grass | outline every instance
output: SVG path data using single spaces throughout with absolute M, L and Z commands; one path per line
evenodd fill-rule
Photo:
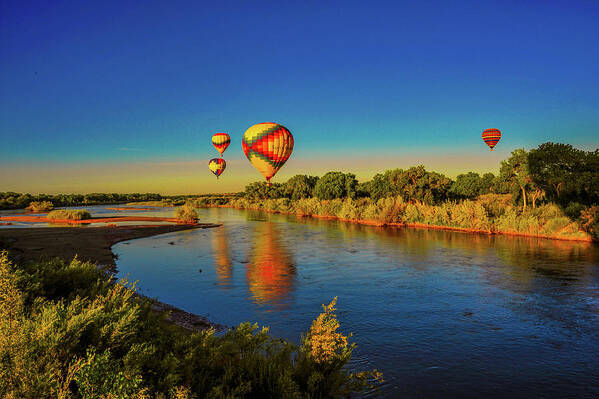
M 34 212 L 46 212 L 50 211 L 55 208 L 54 207 L 53 203 L 49 201 L 32 201 L 26 209 L 31 211 Z
M 333 301 L 314 322 L 299 345 L 270 336 L 267 328 L 259 328 L 257 324 L 244 323 L 218 336 L 212 330 L 196 333 L 189 333 L 167 322 L 166 315 L 152 311 L 152 300 L 135 295 L 135 285 L 123 280 L 117 282 L 107 277 L 93 264 L 74 259 L 70 262 L 58 259 L 26 264 L 14 264 L 3 251 L 0 258 L 0 397 L 11 398 L 232 398 L 337 398 L 364 391 L 378 384 L 382 376 L 376 370 L 353 373 L 346 368 L 354 348 L 346 336 L 337 331 L 339 327 Z
M 394 223 L 403 224 L 415 224 L 467 229 L 479 231 L 536 235 L 560 238 L 586 239 L 599 236 L 599 208 L 595 207 L 581 213 L 580 220 L 571 220 L 563 210 L 553 204 L 544 204 L 533 208 L 529 207 L 524 211 L 519 207 L 513 207 L 510 194 L 486 194 L 474 200 L 448 201 L 438 205 L 429 205 L 418 202 L 406 202 L 400 196 L 380 199 L 374 202 L 371 198 L 322 200 L 311 198 L 297 200 L 281 199 L 271 199 L 252 201 L 246 198 L 235 198 L 229 201 L 228 205 L 236 208 L 268 211 L 295 214 L 299 216 L 320 216 L 333 217 L 345 220 L 371 222 L 382 225 Z M 211 206 L 204 203 L 198 205 Z
M 51 220 L 76 220 L 91 219 L 91 214 L 86 210 L 76 210 L 61 209 L 57 210 L 54 210 L 48 213 L 47 218 Z

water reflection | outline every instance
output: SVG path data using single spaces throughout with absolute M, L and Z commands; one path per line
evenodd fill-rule
M 233 271 L 233 267 L 231 259 L 231 253 L 229 247 L 229 238 L 227 234 L 227 228 L 223 225 L 215 230 L 212 236 L 212 245 L 216 275 L 219 285 L 225 287 L 229 287 Z
M 275 223 L 271 222 L 256 223 L 252 236 L 252 243 L 250 261 L 247 265 L 246 275 L 248 286 L 254 301 L 259 304 L 264 304 L 268 303 L 277 307 L 287 306 L 290 292 L 293 288 L 296 275 L 296 268 L 291 254 L 280 237 L 280 233 Z

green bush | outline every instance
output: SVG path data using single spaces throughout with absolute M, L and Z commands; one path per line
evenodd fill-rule
M 336 216 L 342 219 L 352 220 L 356 220 L 360 219 L 360 209 L 356 206 L 356 201 L 348 197 L 343 203 Z
M 293 202 L 293 208 L 296 214 L 303 216 L 308 216 L 317 215 L 320 207 L 320 201 L 315 198 L 308 198 L 306 199 L 302 199 Z
M 34 212 L 46 212 L 50 211 L 54 208 L 54 204 L 52 202 L 48 201 L 32 201 L 26 209 L 31 211 Z
M 372 387 L 382 377 L 377 371 L 352 373 L 346 368 L 354 346 L 348 343 L 348 338 L 338 333 L 333 301 L 313 324 L 299 348 L 293 344 L 270 336 L 267 328 L 259 328 L 256 324 L 244 323 L 222 335 L 216 335 L 213 330 L 189 333 L 167 322 L 164 314 L 152 312 L 152 301 L 135 295 L 135 287 L 124 280 L 112 284 L 94 264 L 56 260 L 17 266 L 8 260 L 4 251 L 0 256 L 0 397 L 15 398 L 151 398 L 258 397 L 311 398 L 338 397 Z M 61 277 L 66 277 L 69 282 L 56 287 Z
M 82 220 L 91 218 L 91 214 L 86 210 L 76 210 L 61 209 L 57 210 L 53 210 L 47 214 L 47 219 L 54 220 Z
M 198 220 L 199 216 L 196 210 L 195 211 L 195 206 L 193 202 L 189 201 L 183 205 L 179 207 L 175 210 L 175 218 L 182 222 L 189 223 L 194 223 Z

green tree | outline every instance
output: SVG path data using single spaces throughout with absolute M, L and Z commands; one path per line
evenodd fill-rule
M 485 173 L 481 178 L 481 184 L 479 194 L 480 195 L 488 194 L 494 191 L 494 185 L 496 178 L 494 174 L 492 173 Z
M 528 201 L 531 200 L 534 209 L 536 206 L 536 201 L 544 196 L 544 191 L 534 182 L 530 173 L 528 159 L 528 152 L 524 149 L 517 149 L 511 152 L 510 158 L 501 162 L 500 173 L 500 179 L 507 183 L 510 189 L 514 203 L 519 202 L 520 197 L 522 200 L 523 211 L 526 210 Z
M 528 156 L 528 160 L 531 177 L 537 186 L 546 192 L 549 199 L 565 207 L 571 203 L 579 203 L 587 205 L 599 204 L 599 150 L 589 152 L 577 149 L 568 144 L 554 143 L 548 142 L 541 144 L 538 148 L 531 150 Z
M 350 173 L 336 172 L 328 172 L 322 177 L 317 182 L 314 189 L 314 196 L 322 200 L 329 200 L 337 198 L 343 198 L 348 197 L 354 199 L 356 196 L 357 181 L 355 175 Z
M 253 182 L 246 186 L 245 191 L 245 197 L 249 199 L 259 199 L 259 200 L 280 198 L 285 197 L 284 189 L 284 185 L 280 183 L 273 183 L 270 187 L 264 180 L 259 182 Z
M 482 190 L 483 184 L 482 179 L 478 173 L 472 172 L 467 173 L 458 175 L 455 181 L 452 185 L 449 191 L 452 196 L 456 198 L 463 198 L 472 199 L 478 196 Z
M 319 179 L 317 176 L 297 175 L 291 178 L 285 183 L 284 188 L 285 196 L 294 200 L 305 198 L 309 198 L 313 196 L 313 191 Z

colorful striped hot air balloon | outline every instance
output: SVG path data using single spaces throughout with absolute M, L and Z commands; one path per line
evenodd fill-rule
M 230 136 L 226 133 L 217 133 L 213 135 L 212 139 L 212 143 L 218 152 L 222 155 L 229 145 L 231 140 L 230 141 Z
M 265 178 L 270 186 L 270 180 L 284 164 L 291 155 L 294 145 L 294 140 L 292 135 L 289 130 L 280 124 L 270 122 L 268 123 L 262 123 L 251 126 L 243 135 L 242 144 L 243 151 L 250 162 Z
M 482 133 L 482 138 L 486 144 L 490 147 L 490 148 L 492 152 L 494 148 L 500 139 L 501 137 L 501 133 L 499 129 L 496 129 L 493 128 L 489 129 L 485 129 Z
M 226 163 L 224 159 L 222 158 L 214 158 L 210 160 L 208 164 L 209 168 L 212 172 L 214 174 L 218 177 L 223 173 L 226 168 Z

